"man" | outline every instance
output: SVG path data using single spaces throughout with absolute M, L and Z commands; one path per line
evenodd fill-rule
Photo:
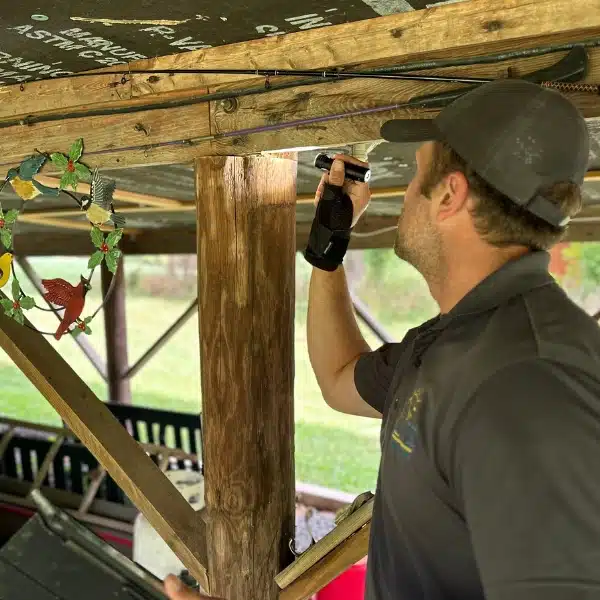
M 326 401 L 333 408 L 349 414 L 383 418 L 381 433 L 382 454 L 372 524 L 366 592 L 367 600 L 543 600 L 600 598 L 600 436 L 600 334 L 597 323 L 570 301 L 548 273 L 548 250 L 561 238 L 569 218 L 581 208 L 580 187 L 588 162 L 589 144 L 585 121 L 564 96 L 527 82 L 510 80 L 487 84 L 459 99 L 432 121 L 392 121 L 385 124 L 381 136 L 392 142 L 423 141 L 416 154 L 417 171 L 406 192 L 394 252 L 421 272 L 441 310 L 437 317 L 410 331 L 402 342 L 371 351 L 357 328 L 340 259 L 347 244 L 338 209 L 334 225 L 324 213 L 311 241 L 313 248 L 328 248 L 325 253 L 309 249 L 306 258 L 314 264 L 309 294 L 308 345 L 313 368 Z M 345 182 L 342 189 L 353 200 L 353 225 L 367 205 L 370 196 L 364 184 Z M 332 204 L 345 205 L 335 186 L 342 184 L 344 166 L 338 162 L 320 187 Z
M 589 144 L 585 121 L 569 101 L 556 92 L 523 81 L 509 80 L 486 84 L 460 98 L 432 121 L 389 121 L 382 127 L 382 137 L 392 142 L 423 141 L 416 154 L 417 171 L 406 192 L 394 252 L 421 272 L 440 308 L 439 315 L 409 332 L 402 341 L 372 351 L 361 335 L 354 316 L 342 263 L 351 231 L 370 201 L 368 185 L 344 180 L 344 162 L 359 162 L 340 156 L 318 187 L 316 215 L 305 257 L 314 267 L 311 277 L 307 329 L 309 356 L 326 403 L 340 412 L 382 419 L 381 458 L 371 530 L 366 595 L 367 600 L 600 600 L 600 440 L 600 334 L 597 323 L 570 301 L 548 272 L 548 251 L 563 235 L 569 220 L 581 207 L 580 185 L 587 167 Z M 172 600 L 187 600 L 187 596 L 172 596 Z

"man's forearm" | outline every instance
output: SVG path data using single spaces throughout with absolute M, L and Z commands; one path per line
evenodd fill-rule
M 312 273 L 310 282 L 307 324 L 307 338 L 310 361 L 322 392 L 326 395 L 335 383 L 336 377 L 341 370 L 360 354 L 371 350 L 360 332 L 355 316 L 344 270 L 342 266 L 332 272 L 327 272 L 315 268 Z

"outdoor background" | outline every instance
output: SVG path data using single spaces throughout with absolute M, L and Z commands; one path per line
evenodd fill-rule
M 295 391 L 296 447 L 297 480 L 355 493 L 370 489 L 374 491 L 379 457 L 379 421 L 345 416 L 331 410 L 323 401 L 309 362 L 306 341 L 306 307 L 310 272 L 308 264 L 298 254 L 296 263 L 297 299 L 296 304 Z M 134 363 L 189 305 L 196 295 L 196 266 L 194 256 L 168 257 L 128 257 L 126 262 L 127 298 L 127 322 L 130 364 Z M 435 315 L 437 310 L 422 279 L 414 269 L 396 258 L 391 249 L 349 252 L 346 267 L 352 289 L 394 339 L 400 340 L 408 329 Z M 133 404 L 193 413 L 201 411 L 198 320 L 195 315 L 132 381 Z M 572 244 L 558 246 L 552 256 L 552 271 L 574 299 L 591 314 L 600 309 L 600 297 L 596 292 L 600 283 L 600 244 Z M 60 426 L 59 416 L 4 353 L 0 350 L 0 414 L 13 418 Z M 51 338 L 53 344 L 101 399 L 106 399 L 106 386 L 71 338 L 57 343 Z M 61 277 L 73 281 L 85 270 L 85 258 L 38 258 L 30 261 L 41 277 Z M 105 356 L 103 323 L 100 314 L 91 325 L 93 333 L 90 339 L 101 356 Z M 52 314 L 28 313 L 38 328 L 53 332 L 59 322 Z M 86 305 L 93 311 L 99 304 L 99 272 L 94 287 Z M 39 298 L 17 266 L 17 273 L 25 291 Z M 381 343 L 363 327 L 367 339 L 374 349 Z

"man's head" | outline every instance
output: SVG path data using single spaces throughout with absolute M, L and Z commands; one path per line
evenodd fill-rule
M 475 254 L 479 247 L 504 249 L 508 248 L 549 249 L 562 238 L 569 219 L 581 209 L 580 187 L 587 167 L 589 142 L 585 120 L 571 103 L 558 93 L 524 81 L 507 80 L 483 85 L 460 98 L 441 112 L 435 120 L 404 121 L 396 120 L 385 123 L 382 129 L 384 139 L 397 142 L 424 141 L 417 153 L 417 171 L 406 193 L 403 212 L 399 221 L 396 253 L 419 269 L 426 277 L 439 273 L 457 245 L 468 245 Z

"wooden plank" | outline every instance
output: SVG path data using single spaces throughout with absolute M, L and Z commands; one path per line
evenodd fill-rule
M 321 511 L 335 512 L 351 504 L 355 500 L 355 495 L 304 482 L 296 481 L 296 500 L 299 504 L 303 504 Z
M 298 119 L 308 119 L 355 111 L 361 109 L 405 103 L 419 95 L 436 93 L 465 86 L 436 83 L 378 80 L 361 81 L 355 80 L 323 85 L 304 86 L 273 92 L 267 95 L 237 98 L 235 111 L 227 108 L 220 102 L 211 102 L 212 133 L 221 133 L 287 122 Z M 381 124 L 391 118 L 420 118 L 433 117 L 438 111 L 411 108 L 389 111 L 304 125 L 273 131 L 216 140 L 212 149 L 217 153 L 249 154 L 269 149 L 339 146 L 353 143 L 379 139 Z M 565 53 L 548 55 L 488 65 L 480 65 L 431 71 L 440 74 L 449 73 L 498 79 L 507 77 L 507 68 L 511 68 L 514 76 L 521 76 L 556 63 Z M 568 96 L 587 118 L 600 116 L 600 97 L 593 94 L 569 93 Z M 589 51 L 590 61 L 586 81 L 600 83 L 600 48 Z
M 196 254 L 196 227 L 186 227 L 174 226 L 153 230 L 143 231 L 136 235 L 124 236 L 120 245 L 124 252 L 129 255 L 184 254 Z M 38 232 L 34 235 L 24 235 L 17 241 L 20 254 L 30 256 L 89 256 L 90 250 L 89 234 L 82 232 L 57 231 Z M 362 217 L 350 242 L 350 249 L 392 248 L 395 238 L 395 232 L 392 228 L 396 225 L 398 216 L 376 216 L 368 214 Z M 590 210 L 581 214 L 581 219 L 588 219 L 584 215 L 589 214 L 592 222 L 573 220 L 566 238 L 572 241 L 600 241 L 600 218 Z M 299 252 L 305 248 L 310 230 L 311 222 L 298 222 L 296 230 L 296 244 Z M 382 229 L 386 231 L 373 235 L 362 236 Z
M 94 500 L 97 493 L 101 485 L 105 478 L 107 473 L 105 469 L 101 467 L 98 467 L 93 475 L 89 486 L 85 493 L 85 494 L 77 511 L 78 516 L 84 515 L 89 509 Z
M 359 508 L 342 519 L 334 529 L 303 553 L 291 564 L 277 575 L 275 579 L 277 584 L 283 589 L 288 587 L 327 555 L 371 520 L 374 502 L 373 497 Z
M 124 254 L 148 255 L 165 254 L 196 254 L 196 234 L 195 225 L 189 226 L 177 226 L 143 230 L 123 237 L 120 246 Z M 72 231 L 61 229 L 50 229 L 26 233 L 19 233 L 15 243 L 20 255 L 32 257 L 37 256 L 74 256 L 89 257 L 92 248 L 90 240 L 89 227 L 84 231 Z
M 10 426 L 7 430 L 3 432 L 2 437 L 0 440 L 0 460 L 1 460 L 9 445 L 15 433 L 15 430 L 13 426 Z
M 278 600 L 309 600 L 317 592 L 347 569 L 362 559 L 367 555 L 371 526 L 370 520 L 366 525 L 353 534 L 287 587 L 280 592 Z
M 208 589 L 205 569 L 203 565 L 202 525 L 195 517 L 195 512 L 136 442 L 54 348 L 47 339 L 29 327 L 20 325 L 2 312 L 0 316 L 0 346 L 56 410 L 74 434 L 84 443 L 160 535 L 169 545 L 198 581 Z M 2 292 L 0 298 L 7 298 Z
M 4 176 L 8 169 L 16 165 L 44 140 L 44 149 L 65 151 L 75 138 L 84 137 L 86 147 L 85 161 L 92 166 L 107 169 L 191 162 L 200 156 L 256 154 L 263 151 L 335 146 L 378 139 L 381 124 L 389 118 L 414 118 L 435 116 L 436 110 L 403 109 L 338 119 L 249 135 L 238 135 L 212 141 L 202 141 L 206 135 L 229 133 L 252 127 L 271 125 L 404 102 L 420 94 L 449 89 L 457 86 L 376 80 L 361 81 L 354 80 L 272 92 L 264 95 L 239 98 L 237 111 L 227 113 L 221 103 L 202 104 L 103 117 L 94 116 L 28 126 L 14 126 L 2 130 L 0 176 Z M 592 94 L 574 93 L 568 95 L 587 117 L 600 117 L 600 99 Z M 600 80 L 600 49 L 590 53 L 592 60 L 587 81 Z M 499 72 L 498 66 L 476 69 L 486 73 Z M 552 62 L 545 57 L 534 64 Z M 504 73 L 511 63 L 504 63 Z
M 172 143 L 192 137 L 201 137 L 210 134 L 209 115 L 209 104 L 203 104 L 126 114 L 118 114 L 89 117 L 4 128 L 0 130 L 2 136 L 0 146 L 1 156 L 0 173 L 4 176 L 8 169 L 18 165 L 23 158 L 32 154 L 36 148 L 42 151 L 52 152 L 57 151 L 67 153 L 71 144 L 78 138 L 84 138 L 84 155 L 81 160 L 91 167 L 120 168 L 127 166 L 159 164 L 166 159 L 167 163 L 179 162 L 180 148 Z M 46 168 L 49 175 L 53 170 L 50 165 Z M 159 160 L 152 157 L 163 155 Z
M 123 404 L 131 404 L 131 386 L 130 379 L 125 375 L 129 368 L 126 311 L 126 300 L 125 257 L 122 255 L 119 261 L 117 271 L 114 275 L 109 271 L 105 261 L 101 263 L 101 279 L 102 297 L 105 298 L 110 293 L 104 305 L 103 310 L 105 335 L 108 394 L 108 401 Z
M 397 62 L 400 55 L 406 61 L 424 58 L 447 57 L 455 53 L 468 56 L 530 45 L 571 40 L 575 32 L 577 36 L 595 35 L 594 28 L 600 26 L 600 17 L 596 0 L 543 0 L 511 1 L 479 0 L 446 5 L 283 35 L 138 61 L 96 72 L 133 69 L 165 70 L 195 68 L 216 69 L 223 68 L 320 69 L 344 66 L 370 66 Z M 165 96 L 212 87 L 231 80 L 232 76 L 180 75 L 157 74 L 153 75 L 127 75 L 123 84 L 121 76 L 104 76 L 32 82 L 0 89 L 0 118 L 56 111 L 84 106 L 92 107 L 108 103 L 120 106 L 136 103 L 153 96 Z M 260 83 L 265 79 L 244 77 L 248 83 Z
M 116 200 L 136 204 L 143 206 L 174 210 L 181 207 L 186 208 L 190 203 L 171 198 L 166 198 L 143 194 L 117 188 L 114 192 L 113 197 Z M 59 187 L 60 180 L 54 177 L 50 177 L 42 175 L 37 175 L 36 180 L 45 185 L 55 188 Z M 79 182 L 77 192 L 84 194 L 89 194 L 91 189 L 89 183 Z M 76 215 L 81 214 L 80 209 L 71 209 L 71 214 Z M 120 208 L 120 212 L 123 212 L 123 208 Z
M 44 459 L 44 460 L 37 473 L 31 489 L 39 489 L 43 482 L 49 470 L 51 464 L 64 440 L 64 436 L 58 436 L 53 442 Z
M 124 373 L 123 377 L 131 378 L 135 376 L 147 363 L 171 338 L 176 333 L 181 329 L 194 314 L 197 314 L 198 306 L 198 300 L 196 297 L 187 309 L 181 315 L 134 364 Z
M 294 428 L 293 409 L 295 261 L 295 203 L 296 161 L 277 157 L 223 157 L 201 159 L 196 163 L 197 205 L 199 325 L 202 373 L 203 431 L 205 446 L 205 495 L 209 518 L 207 523 L 208 565 L 212 594 L 218 597 L 252 600 L 273 600 L 278 596 L 274 577 L 292 558 L 287 542 L 294 537 L 295 522 L 294 493 Z
M 8 127 L 2 133 L 0 174 L 38 146 L 41 138 L 50 149 L 64 150 L 77 135 L 85 137 L 89 160 L 99 167 L 114 168 L 136 165 L 187 162 L 201 156 L 250 154 L 264 150 L 336 145 L 378 139 L 380 123 L 392 116 L 417 116 L 430 113 L 400 111 L 373 114 L 258 135 L 231 137 L 213 144 L 206 142 L 195 144 L 194 140 L 212 132 L 233 131 L 254 124 L 271 124 L 327 114 L 340 108 L 365 108 L 403 100 L 417 94 L 442 89 L 440 85 L 368 80 L 336 82 L 242 98 L 235 113 L 227 113 L 219 103 L 212 103 L 212 116 L 204 104 L 148 110 L 151 103 L 189 100 L 199 96 L 198 80 L 157 75 L 152 84 L 145 80 L 131 84 L 131 89 L 115 100 L 113 87 L 107 97 L 100 93 L 96 78 L 67 81 L 61 80 L 32 83 L 2 89 L 6 118 L 20 110 L 32 115 L 80 107 L 135 108 L 141 104 L 135 93 L 143 94 L 148 104 L 141 113 L 82 117 L 64 121 Z M 199 51 L 132 64 L 132 68 L 210 67 L 279 67 L 310 68 L 390 65 L 417 59 L 467 56 L 552 43 L 580 40 L 600 35 L 600 16 L 596 0 L 534 0 L 498 3 L 494 0 L 474 0 L 428 9 Z M 546 64 L 559 57 L 555 55 L 495 65 L 468 68 L 469 74 L 505 74 L 511 64 L 518 70 Z M 600 115 L 600 101 L 591 95 L 574 94 L 574 100 L 588 116 Z M 219 91 L 234 89 L 249 82 L 230 77 L 227 82 L 211 80 L 202 90 Z M 598 49 L 591 52 L 593 58 L 588 79 L 592 81 L 599 76 Z

